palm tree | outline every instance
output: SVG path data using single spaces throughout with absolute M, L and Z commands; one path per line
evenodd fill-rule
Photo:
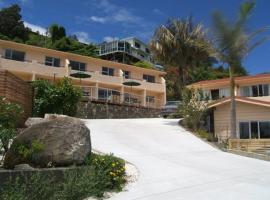
M 152 39 L 150 43 L 150 48 L 157 60 L 166 66 L 174 68 L 174 70 L 170 69 L 170 71 L 177 71 L 178 75 L 176 84 L 178 84 L 182 87 L 188 83 L 189 73 L 190 69 L 197 66 L 202 62 L 208 61 L 210 53 L 212 46 L 206 37 L 207 33 L 203 27 L 200 23 L 194 25 L 192 17 L 189 17 L 185 19 L 172 19 L 168 21 L 168 23 L 157 28 Z
M 233 22 L 229 22 L 220 12 L 215 12 L 213 15 L 214 32 L 216 40 L 217 48 L 217 53 L 221 61 L 227 64 L 229 68 L 230 82 L 231 107 L 230 114 L 231 122 L 230 120 L 231 131 L 231 135 L 233 138 L 237 138 L 236 131 L 236 116 L 235 87 L 234 74 L 237 69 L 241 66 L 243 60 L 249 52 L 260 44 L 267 40 L 266 36 L 257 40 L 257 36 L 267 30 L 267 28 L 262 28 L 250 33 L 247 32 L 247 24 L 249 17 L 251 13 L 255 7 L 255 1 L 248 1 L 241 4 L 239 11 L 238 18 Z

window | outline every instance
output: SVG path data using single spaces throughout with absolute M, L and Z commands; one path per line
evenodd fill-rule
M 110 90 L 103 89 L 99 89 L 98 92 L 98 99 L 101 100 L 109 100 L 112 94 L 112 91 Z
M 259 84 L 261 85 L 245 86 L 240 88 L 240 90 L 241 96 L 250 97 L 267 96 L 269 96 L 270 94 L 269 88 L 270 88 L 268 84 Z
M 147 81 L 148 82 L 155 83 L 155 76 L 149 75 L 145 75 L 144 73 L 143 78 L 143 79 Z
M 10 49 L 6 49 L 5 52 L 5 58 L 18 61 L 24 61 L 25 59 L 25 52 L 18 51 Z
M 259 122 L 260 132 L 260 138 L 270 138 L 270 122 Z
M 137 42 L 135 40 L 135 44 L 134 44 L 136 48 L 140 48 L 141 45 Z
M 60 60 L 61 59 L 57 58 L 46 56 L 45 59 L 45 65 L 49 66 L 60 67 Z
M 219 89 L 213 89 L 215 90 L 211 90 L 211 99 L 213 100 L 215 100 L 219 99 Z
M 114 76 L 114 69 L 112 68 L 106 67 L 102 67 L 102 75 L 113 76 Z
M 249 122 L 240 122 L 239 125 L 240 139 L 249 139 Z
M 248 122 L 240 122 L 239 125 L 240 139 L 253 139 L 258 138 L 256 139 L 263 138 L 270 138 L 270 121 L 252 121 Z
M 124 51 L 125 49 L 125 43 L 123 42 L 119 42 L 118 45 L 118 50 L 120 51 Z
M 259 138 L 259 135 L 258 130 L 259 132 L 258 127 L 258 122 L 257 121 L 254 121 L 250 122 L 250 128 L 251 138 L 253 139 L 257 138 L 255 139 Z
M 230 89 L 226 88 L 223 88 L 219 89 L 219 96 L 220 98 L 229 97 L 230 95 Z
M 70 61 L 70 65 L 72 70 L 85 71 L 86 71 L 86 64 L 84 63 L 79 62 L 75 61 Z
M 243 86 L 245 87 L 241 87 L 240 90 L 241 96 L 247 97 L 251 96 L 250 93 L 251 93 L 250 88 L 249 86 Z
M 153 96 L 146 96 L 146 102 L 149 103 L 155 103 L 155 97 Z
M 123 71 L 123 74 L 124 78 L 129 79 L 130 79 L 130 72 L 128 71 Z

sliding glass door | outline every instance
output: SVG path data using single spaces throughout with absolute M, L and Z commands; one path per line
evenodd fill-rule
M 270 138 L 270 121 L 251 121 L 247 122 L 240 122 L 239 125 L 239 131 L 240 139 L 259 139 Z

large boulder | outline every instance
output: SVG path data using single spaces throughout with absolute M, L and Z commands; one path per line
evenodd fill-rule
M 82 121 L 76 118 L 60 116 L 62 117 L 49 117 L 42 122 L 37 123 L 29 127 L 16 137 L 5 157 L 4 164 L 5 168 L 13 169 L 15 165 L 26 163 L 32 166 L 37 167 L 60 166 L 79 165 L 83 163 L 85 159 L 91 152 L 90 130 L 86 127 Z M 40 146 L 39 151 L 35 151 L 35 146 Z

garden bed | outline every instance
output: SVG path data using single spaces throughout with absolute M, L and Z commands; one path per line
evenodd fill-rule
M 0 199 L 7 199 L 11 200 L 14 199 L 26 200 L 30 199 L 35 200 L 49 200 L 53 199 L 64 200 L 79 200 L 92 197 L 102 198 L 107 191 L 121 191 L 127 182 L 127 177 L 125 167 L 125 163 L 122 159 L 114 157 L 113 155 L 103 155 L 93 154 L 85 161 L 85 165 L 81 166 L 74 166 L 66 168 L 36 168 L 24 170 L 0 170 Z

